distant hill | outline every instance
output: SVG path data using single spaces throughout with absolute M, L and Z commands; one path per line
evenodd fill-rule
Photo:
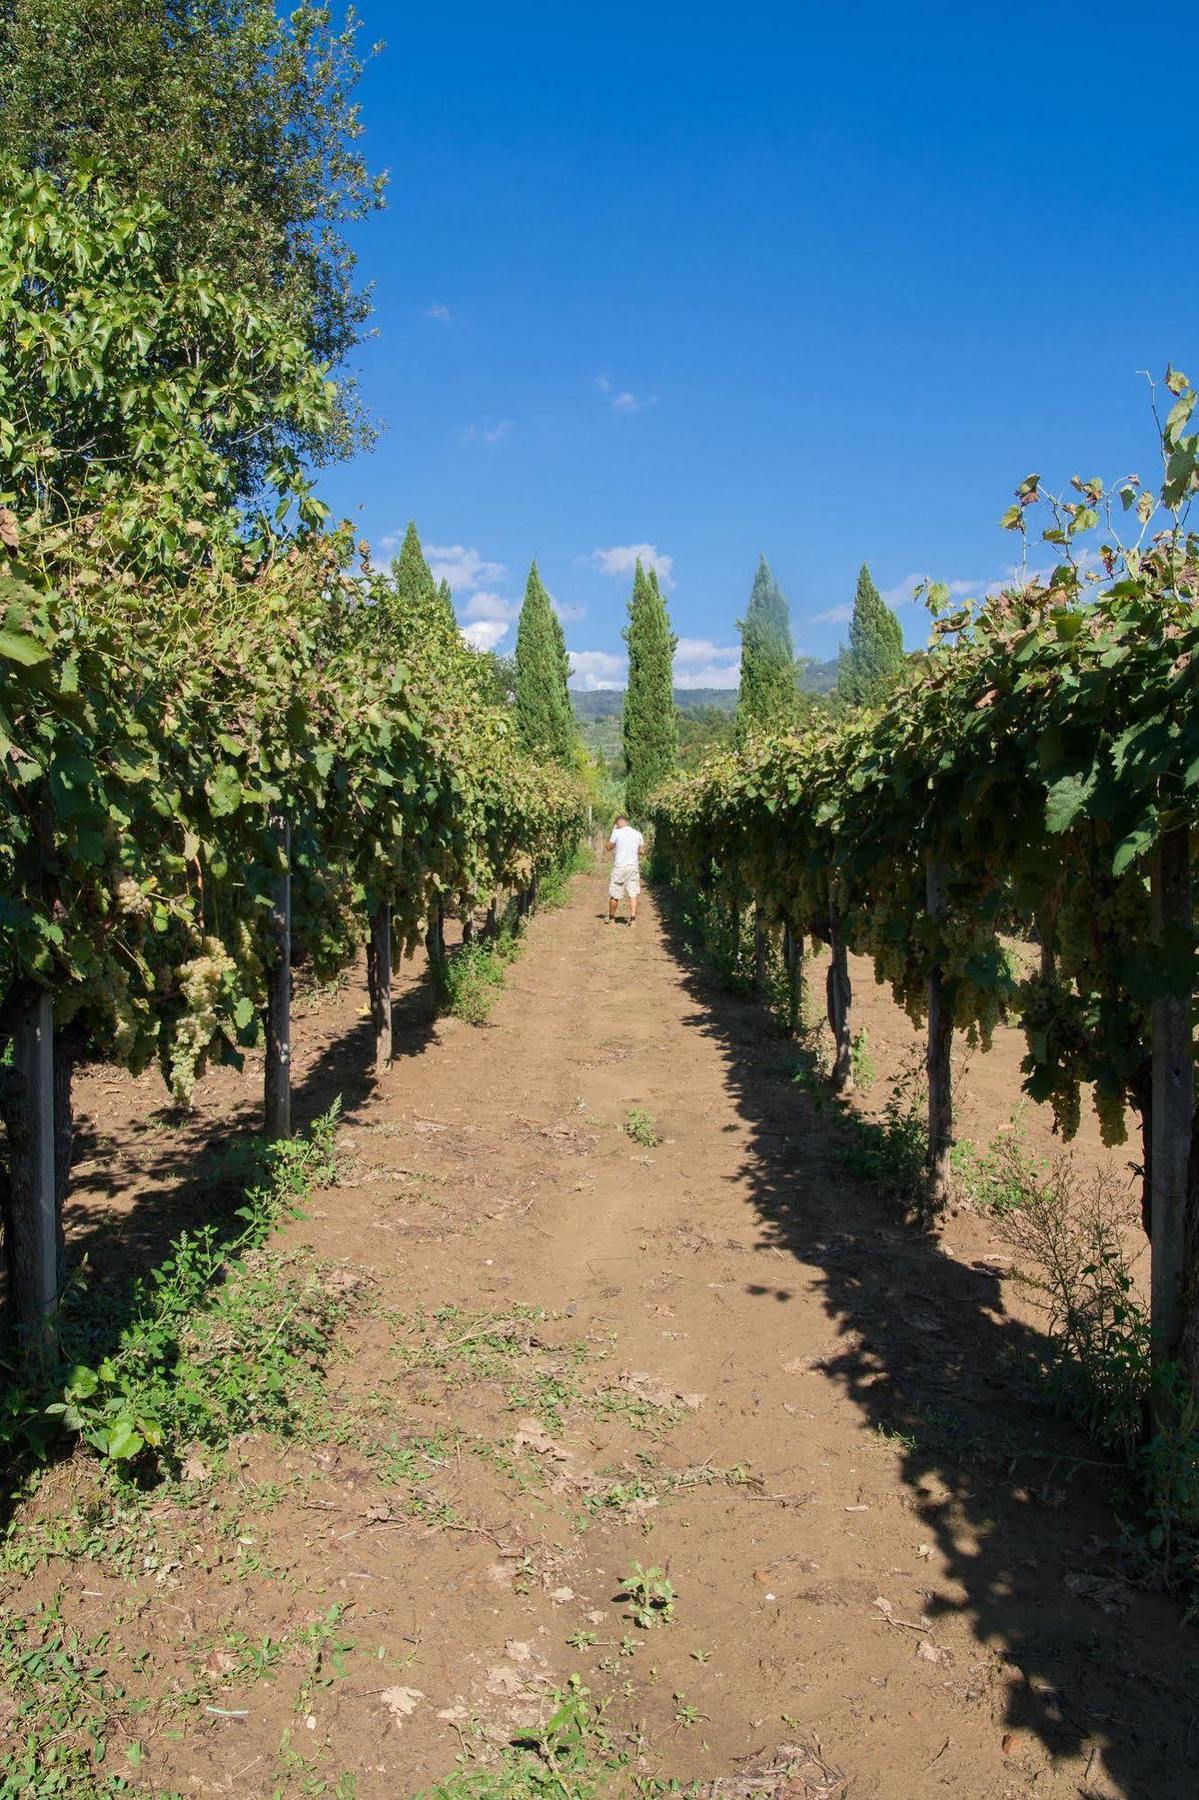
M 611 717 L 619 717 L 623 709 L 624 691 L 617 688 L 593 691 L 570 690 L 576 719 L 584 724 Z M 681 710 L 689 710 L 697 707 L 712 706 L 729 711 L 736 707 L 737 689 L 677 689 L 673 691 L 675 704 Z
M 810 661 L 805 664 L 801 673 L 799 685 L 802 691 L 815 695 L 827 695 L 836 690 L 839 666 L 839 657 L 824 661 Z
M 612 689 L 585 692 L 571 689 L 571 696 L 576 719 L 582 724 L 590 724 L 606 719 L 619 717 L 623 708 L 624 690 Z M 737 706 L 738 689 L 699 688 L 689 689 L 674 688 L 674 702 L 681 712 L 708 707 L 730 712 Z M 812 661 L 805 664 L 800 675 L 800 690 L 816 695 L 829 694 L 837 686 L 838 658 L 825 661 Z

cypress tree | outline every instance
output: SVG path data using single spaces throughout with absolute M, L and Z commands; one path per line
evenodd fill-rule
M 533 753 L 569 762 L 574 744 L 573 716 L 567 684 L 569 668 L 563 631 L 534 561 L 531 567 L 518 625 L 515 653 L 516 718 L 521 741 Z
M 902 630 L 896 615 L 884 602 L 873 581 L 867 566 L 863 564 L 859 573 L 849 634 L 849 645 L 841 654 L 838 676 L 838 695 L 848 705 L 869 705 L 878 700 L 903 666 L 904 658 Z
M 762 555 L 755 577 L 744 620 L 738 621 L 742 648 L 736 729 L 739 742 L 755 731 L 784 730 L 795 722 L 799 713 L 797 675 L 787 602 Z
M 436 585 L 425 558 L 415 523 L 409 522 L 398 558 L 393 559 L 391 567 L 394 598 L 393 616 L 403 645 L 438 641 L 445 645 L 456 645 L 460 641 L 448 582 Z
M 630 619 L 622 634 L 629 651 L 629 673 L 623 712 L 623 743 L 627 770 L 626 803 L 632 816 L 643 814 L 649 797 L 677 765 L 678 719 L 673 699 L 673 658 L 676 642 L 655 569 L 646 574 L 638 558 L 628 610 Z

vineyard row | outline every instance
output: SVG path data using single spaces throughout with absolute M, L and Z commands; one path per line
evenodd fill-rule
M 845 955 L 863 953 L 928 1039 L 928 1205 L 934 1212 L 946 1198 L 953 1130 L 950 1053 L 955 1030 L 986 1046 L 998 1020 L 1017 1017 L 1026 1036 L 1025 1090 L 1050 1106 L 1064 1138 L 1079 1126 L 1080 1090 L 1090 1087 L 1106 1143 L 1122 1142 L 1129 1112 L 1141 1122 L 1144 1222 L 1152 1242 L 1152 1316 L 1157 1356 L 1199 1385 L 1199 1167 L 1194 1092 L 1195 929 L 1191 901 L 1192 852 L 1199 815 L 1199 542 L 1178 523 L 1178 507 L 1195 485 L 1195 439 L 1182 433 L 1195 395 L 1186 387 L 1166 429 L 1165 528 L 1147 531 L 1159 503 L 1131 479 L 1113 497 L 1143 528 L 1134 544 L 1121 545 L 1099 483 L 1075 483 L 1078 498 L 1054 502 L 1048 537 L 1063 559 L 1050 576 L 958 609 L 934 594 L 934 647 L 910 663 L 880 706 L 788 735 L 758 739 L 665 786 L 653 803 L 660 850 L 678 873 L 736 912 L 752 905 L 760 931 L 784 929 L 793 983 L 799 981 L 805 939 L 829 946 L 828 1010 L 835 1041 L 834 1082 L 851 1082 L 852 999 Z M 1005 942 L 1013 934 L 1039 943 L 1039 966 L 1025 973 Z M 1035 476 L 1022 489 L 1013 524 L 1044 499 Z M 1106 513 L 1105 543 L 1090 557 L 1081 546 Z
M 0 1046 L 11 1045 L 0 1088 L 8 1154 L 3 1193 L 9 1302 L 28 1345 L 45 1344 L 59 1286 L 61 1211 L 70 1159 L 70 1067 L 85 1052 L 138 1072 L 156 1058 L 176 1099 L 185 1102 L 208 1061 L 237 1062 L 246 1050 L 266 1045 L 266 1129 L 279 1136 L 290 1130 L 288 1013 L 293 959 L 324 980 L 348 964 L 366 943 L 378 1057 L 390 1056 L 391 961 L 427 936 L 434 959 L 444 953 L 440 921 L 455 911 L 468 923 L 508 891 L 526 908 L 540 874 L 570 854 L 586 821 L 586 797 L 574 773 L 535 761 L 514 742 L 511 710 L 491 699 L 485 663 L 467 647 L 432 584 L 414 598 L 361 557 L 347 533 L 312 533 L 252 552 L 243 545 L 198 560 L 189 579 L 129 579 L 126 563 L 79 556 L 76 578 L 45 551 L 45 523 L 7 514 L 0 563 Z

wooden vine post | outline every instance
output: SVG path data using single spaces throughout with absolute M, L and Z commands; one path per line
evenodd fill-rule
M 443 988 L 446 962 L 446 949 L 444 933 L 444 909 L 440 898 L 435 904 L 430 915 L 425 940 L 430 973 L 437 988 Z
M 2 1107 L 8 1135 L 8 1253 L 10 1298 L 22 1360 L 35 1365 L 48 1359 L 54 1349 L 54 1324 L 59 1288 L 59 1212 L 55 1154 L 54 1099 L 55 1088 L 53 1002 L 50 994 L 29 984 L 12 1023 L 12 1065 Z
M 270 929 L 273 953 L 268 979 L 264 1089 L 264 1129 L 268 1142 L 291 1138 L 291 875 L 290 862 L 291 844 L 290 823 L 284 815 L 273 814 L 268 824 L 281 863 L 271 885 Z
M 784 924 L 783 947 L 787 981 L 788 1015 L 788 1028 L 792 1036 L 800 1035 L 803 1024 L 804 978 L 804 940 L 802 934 L 797 934 L 789 919 Z
M 854 1085 L 852 1050 L 852 988 L 848 970 L 847 953 L 839 910 L 831 904 L 829 915 L 830 962 L 826 982 L 827 1013 L 834 1040 L 834 1056 L 831 1081 L 834 1092 L 848 1092 Z
M 954 1135 L 951 1059 L 953 1028 L 952 992 L 939 962 L 929 969 L 927 988 L 928 1008 L 927 1068 L 928 1088 L 928 1133 L 927 1202 L 931 1212 L 940 1212 L 948 1201 L 951 1181 L 951 1157 Z M 945 912 L 945 861 L 942 853 L 930 849 L 926 863 L 926 903 L 930 920 L 940 922 Z
M 389 903 L 381 903 L 372 916 L 368 952 L 368 994 L 375 1041 L 375 1067 L 379 1072 L 389 1065 L 393 1057 L 392 990 L 392 943 L 391 910 Z
M 1195 1286 L 1196 1272 L 1186 1270 L 1188 1169 L 1194 1119 L 1195 1082 L 1191 1022 L 1192 995 L 1184 991 L 1164 994 L 1153 1002 L 1151 1018 L 1152 1083 L 1151 1230 L 1151 1317 L 1155 1358 L 1160 1362 L 1175 1360 L 1181 1351 L 1185 1325 L 1184 1294 Z M 1184 942 L 1191 932 L 1192 912 L 1189 830 L 1184 827 L 1165 832 L 1159 841 L 1151 867 L 1152 930 L 1154 943 L 1166 950 L 1172 941 Z
M 768 976 L 768 941 L 765 912 L 761 905 L 755 905 L 753 916 L 753 971 L 755 987 L 761 992 L 766 988 Z

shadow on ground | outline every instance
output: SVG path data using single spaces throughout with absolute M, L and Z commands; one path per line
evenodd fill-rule
M 215 1113 L 162 1106 L 121 1128 L 135 1139 L 141 1192 L 127 1209 L 102 1211 L 68 1197 L 65 1218 L 69 1269 L 86 1263 L 97 1286 L 125 1289 L 131 1271 L 144 1273 L 161 1262 L 178 1233 L 205 1224 L 236 1227 L 241 1183 L 229 1176 L 231 1148 L 252 1142 L 261 1130 L 261 1060 L 256 1058 L 235 1098 Z M 376 1090 L 373 1029 L 368 1019 L 356 1019 L 329 1039 L 292 1088 L 293 1126 L 300 1132 L 337 1102 L 344 1117 L 353 1119 Z M 423 959 L 393 1004 L 393 1034 L 396 1058 L 420 1055 L 436 1027 L 433 999 Z M 88 1175 L 89 1194 L 113 1196 L 121 1191 L 121 1162 L 105 1167 L 112 1143 L 86 1126 L 77 1132 L 73 1162 L 94 1161 L 100 1166 Z M 301 1040 L 305 1025 L 301 1019 L 293 1031 Z
M 81 1121 L 75 1132 L 72 1166 L 95 1163 L 86 1180 L 87 1199 L 69 1194 L 64 1209 L 67 1281 L 63 1333 L 64 1355 L 94 1365 L 116 1347 L 139 1302 L 136 1280 L 164 1264 L 181 1233 L 211 1226 L 219 1248 L 236 1242 L 246 1227 L 239 1213 L 262 1127 L 260 1056 L 233 1090 L 195 1113 L 167 1103 L 120 1121 L 109 1134 Z M 372 1025 L 356 1018 L 330 1035 L 292 1089 L 293 1126 L 298 1133 L 337 1103 L 343 1116 L 352 1120 L 377 1088 Z M 397 981 L 392 1013 L 395 1057 L 419 1056 L 436 1028 L 436 1006 L 423 953 Z M 137 1195 L 121 1208 L 96 1205 L 97 1197 L 114 1199 L 129 1184 L 130 1161 L 136 1166 Z M 72 1454 L 75 1439 L 66 1436 L 47 1447 L 50 1457 Z M 0 1504 L 0 1526 L 9 1518 L 15 1491 Z M 304 1042 L 304 1015 L 293 1023 L 293 1042 Z M 319 1012 L 308 1015 L 319 1032 Z
M 1099 1800 L 1193 1800 L 1199 1790 L 1192 1750 L 1199 1747 L 1199 1710 L 1193 1678 L 1199 1649 L 1171 1601 L 1127 1588 L 1115 1566 L 1114 1475 L 1087 1441 L 1046 1411 L 1023 1373 L 1038 1342 L 1037 1333 L 1006 1310 L 995 1269 L 956 1261 L 929 1235 L 907 1226 L 843 1166 L 851 1135 L 845 1122 L 795 1082 L 803 1060 L 757 1002 L 730 993 L 689 942 L 661 887 L 662 928 L 698 1010 L 686 1023 L 718 1042 L 735 1102 L 753 1135 L 738 1181 L 747 1182 L 762 1225 L 761 1242 L 794 1258 L 792 1277 L 748 1290 L 777 1305 L 805 1292 L 818 1294 L 844 1346 L 824 1360 L 824 1371 L 895 1446 L 917 1519 L 943 1555 L 952 1587 L 929 1597 L 928 1616 L 964 1615 L 980 1645 L 1007 1668 L 1006 1701 L 996 1732 L 1032 1735 L 1054 1756 L 1081 1756 L 1088 1773 L 1078 1793 Z M 1029 1792 L 1027 1777 L 1013 1764 L 1012 1796 Z

